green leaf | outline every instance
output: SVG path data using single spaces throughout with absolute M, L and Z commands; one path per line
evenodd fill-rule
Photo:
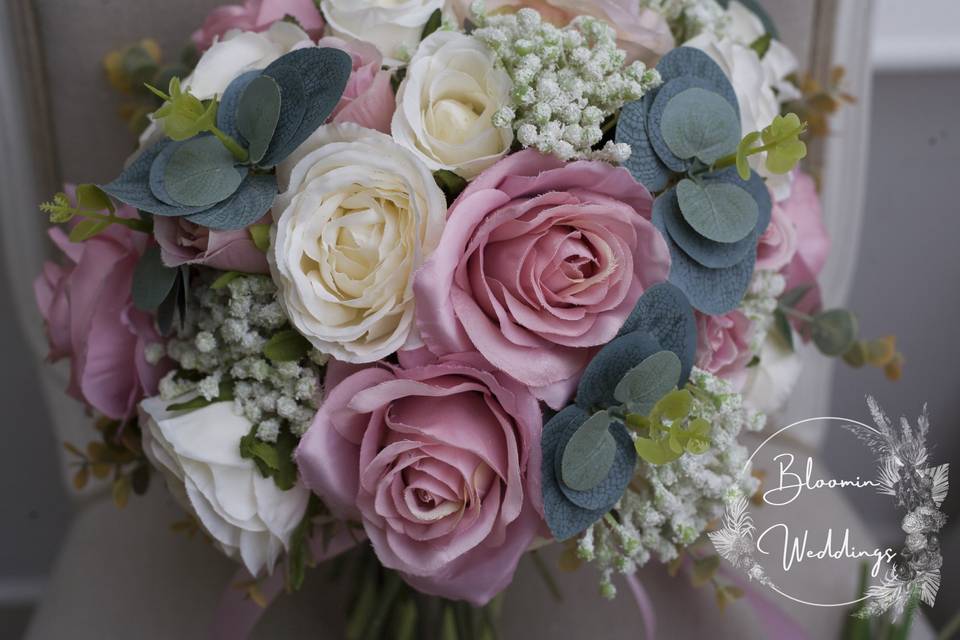
M 840 356 L 850 349 L 857 337 L 857 322 L 855 317 L 850 311 L 843 309 L 835 309 L 822 312 L 814 316 L 811 326 L 811 337 L 818 348 L 824 355 L 833 356 Z
M 779 339 L 783 346 L 787 348 L 792 352 L 795 348 L 793 338 L 793 332 L 788 319 L 786 315 L 782 309 L 778 308 L 774 310 L 772 327 L 774 335 Z
M 433 174 L 437 184 L 444 193 L 448 206 L 451 205 L 467 186 L 467 181 L 452 171 L 446 170 L 438 170 Z
M 102 211 L 106 210 L 111 213 L 115 213 L 115 207 L 108 195 L 97 186 L 93 184 L 81 184 L 76 188 L 77 202 L 79 207 L 93 211 Z
M 108 228 L 112 223 L 108 220 L 99 220 L 90 218 L 79 221 L 71 230 L 68 237 L 71 242 L 78 243 L 83 242 L 97 235 Z
M 583 423 L 572 436 L 563 451 L 561 462 L 561 477 L 564 484 L 571 489 L 578 491 L 588 491 L 599 485 L 608 476 L 613 465 L 616 453 L 616 443 L 613 436 L 609 431 L 610 417 L 606 411 L 596 413 Z
M 271 225 L 267 224 L 256 224 L 248 227 L 248 231 L 254 244 L 261 252 L 265 253 L 269 250 L 270 244 L 270 231 Z
M 249 161 L 255 164 L 264 157 L 278 124 L 281 102 L 281 95 L 279 85 L 271 76 L 261 75 L 253 79 L 247 86 L 240 99 L 237 111 L 237 129 L 248 142 Z
M 188 140 L 173 153 L 167 163 L 164 175 L 164 187 L 171 198 L 186 207 L 205 207 L 218 203 L 232 195 L 240 185 L 247 172 L 235 168 L 233 155 L 213 136 L 204 136 Z
M 224 273 L 220 276 L 212 283 L 210 288 L 213 290 L 219 290 L 224 288 L 232 281 L 243 275 L 242 273 L 234 271 Z
M 702 587 L 713 579 L 720 567 L 720 557 L 717 555 L 712 555 L 694 560 L 691 576 L 691 581 L 694 587 Z
M 675 461 L 681 457 L 682 452 L 676 452 L 670 449 L 667 440 L 656 440 L 648 438 L 637 438 L 635 441 L 635 447 L 638 455 L 650 464 L 661 465 Z
M 273 335 L 263 348 L 263 352 L 266 357 L 276 362 L 298 361 L 307 355 L 311 347 L 310 342 L 299 333 L 292 329 L 288 329 Z
M 187 140 L 211 128 L 215 121 L 216 117 L 217 104 L 215 100 L 210 102 L 206 105 L 190 93 L 181 91 L 179 78 L 175 77 L 170 79 L 169 90 L 169 95 L 163 93 L 148 84 L 148 89 L 166 101 L 154 114 L 155 119 L 160 122 L 164 132 L 171 139 L 177 141 Z
M 718 94 L 698 87 L 684 90 L 670 99 L 665 107 L 661 121 L 661 134 L 665 143 L 676 156 L 682 159 L 697 158 L 709 165 L 734 152 L 740 140 L 740 118 L 728 101 Z
M 280 457 L 275 445 L 258 439 L 254 434 L 249 434 L 240 439 L 240 451 L 241 457 L 258 461 L 264 465 L 272 472 L 277 471 L 280 467 Z
M 773 122 L 760 133 L 765 147 L 768 147 L 765 165 L 769 171 L 779 174 L 785 174 L 792 170 L 800 160 L 806 156 L 806 145 L 798 139 L 805 129 L 805 125 L 794 112 L 783 116 L 776 116 Z
M 178 277 L 178 269 L 166 267 L 162 262 L 160 246 L 155 245 L 148 248 L 141 257 L 134 271 L 132 286 L 132 300 L 136 308 L 145 311 L 153 311 L 161 305 L 173 289 Z
M 847 351 L 842 356 L 843 360 L 850 366 L 854 368 L 862 368 L 868 361 L 868 357 L 869 353 L 867 345 L 861 341 L 855 341 Z
M 424 40 L 436 31 L 439 30 L 442 25 L 442 13 L 441 9 L 436 9 L 430 16 L 421 33 L 421 40 Z
M 778 301 L 781 306 L 791 308 L 795 308 L 796 306 L 812 288 L 813 285 L 805 284 L 792 288 L 781 295 Z
M 752 49 L 756 52 L 761 59 L 765 56 L 769 49 L 772 40 L 772 36 L 770 33 L 766 33 L 753 41 L 749 46 Z
M 660 416 L 672 421 L 684 419 L 688 416 L 692 408 L 693 397 L 689 390 L 684 389 L 672 391 L 659 400 L 653 410 L 653 415 Z
M 748 159 L 749 153 L 761 136 L 760 132 L 755 131 L 748 134 L 743 138 L 738 146 L 736 156 L 736 166 L 739 177 L 743 180 L 749 180 L 751 171 Z
M 188 401 L 172 404 L 167 407 L 167 411 L 171 412 L 186 411 L 190 411 L 203 408 L 219 402 L 224 402 L 234 400 L 233 381 L 228 378 L 220 382 L 218 396 L 210 401 L 203 396 L 197 396 Z
M 741 240 L 755 230 L 759 216 L 759 208 L 753 197 L 743 188 L 727 182 L 715 182 L 697 183 L 690 179 L 683 179 L 677 186 L 677 196 L 683 217 L 695 231 L 706 238 L 717 242 L 730 243 Z
M 649 414 L 657 402 L 678 385 L 682 366 L 678 356 L 671 351 L 660 351 L 648 357 L 627 372 L 614 389 L 614 398 L 629 407 L 630 411 L 644 415 Z
M 277 467 L 276 472 L 273 477 L 274 481 L 278 488 L 285 491 L 292 489 L 295 486 L 297 478 L 297 466 L 293 457 L 294 451 L 298 443 L 298 438 L 288 431 L 284 431 L 279 434 L 275 447 L 277 455 Z

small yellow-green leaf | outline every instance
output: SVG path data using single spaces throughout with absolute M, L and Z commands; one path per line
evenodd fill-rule
M 716 554 L 694 560 L 691 578 L 691 582 L 694 587 L 700 587 L 706 584 L 712 580 L 720 566 L 720 557 Z
M 263 350 L 264 355 L 275 362 L 297 361 L 306 356 L 311 347 L 310 342 L 298 332 L 292 329 L 288 329 L 280 332 L 271 337 L 264 347 Z
M 635 447 L 638 455 L 643 459 L 651 464 L 660 465 L 675 461 L 683 454 L 677 453 L 669 449 L 664 440 L 655 440 L 647 438 L 637 438 L 635 442 Z
M 81 184 L 76 188 L 77 201 L 80 208 L 95 211 L 109 210 L 112 214 L 115 210 L 113 203 L 107 194 L 94 184 Z
M 76 473 L 73 478 L 73 485 L 75 489 L 79 491 L 85 488 L 89 480 L 89 471 L 87 467 L 83 465 Z
M 270 224 L 256 224 L 249 227 L 248 231 L 254 244 L 261 252 L 265 253 L 269 250 L 270 244 Z
M 83 242 L 97 235 L 108 228 L 112 223 L 108 220 L 100 220 L 89 218 L 79 221 L 71 230 L 69 234 L 69 241 L 76 243 Z
M 686 389 L 672 391 L 662 398 L 656 405 L 654 409 L 654 414 L 660 416 L 672 421 L 682 419 L 688 416 L 692 406 L 692 394 Z

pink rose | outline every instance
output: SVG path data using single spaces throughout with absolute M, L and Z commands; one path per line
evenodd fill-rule
M 393 114 L 395 110 L 395 95 L 391 86 L 391 72 L 382 68 L 382 55 L 376 47 L 368 43 L 360 41 L 346 41 L 333 37 L 325 37 L 318 42 L 319 47 L 338 48 L 350 54 L 353 62 L 353 71 L 341 98 L 328 122 L 337 123 L 351 122 L 367 128 L 389 134 Z
M 796 307 L 802 311 L 809 313 L 818 311 L 822 305 L 820 291 L 816 281 L 826 262 L 831 244 L 823 220 L 823 212 L 814 181 L 808 174 L 798 171 L 794 180 L 790 197 L 779 204 L 785 217 L 791 221 L 796 231 L 796 253 L 783 272 L 787 280 L 787 291 L 799 286 L 812 285 L 812 289 Z
M 154 235 L 161 248 L 163 262 L 170 267 L 186 264 L 204 265 L 215 269 L 248 273 L 269 273 L 265 254 L 255 246 L 247 229 L 231 231 L 218 231 L 205 228 L 190 222 L 184 218 L 154 216 Z
M 147 244 L 148 236 L 115 224 L 105 232 L 82 243 L 71 243 L 61 227 L 52 228 L 49 233 L 53 241 L 69 260 L 65 266 L 47 262 L 34 284 L 36 301 L 47 326 L 51 360 L 71 358 L 71 372 L 68 393 L 112 420 L 133 417 L 139 400 L 156 393 L 158 381 L 165 369 L 148 364 L 145 355 L 146 346 L 161 341 L 150 315 L 134 308 L 131 299 L 131 286 L 134 269 Z M 133 210 L 121 207 L 117 215 L 132 216 Z
M 666 279 L 671 264 L 664 240 L 649 221 L 652 196 L 623 169 L 599 161 L 566 162 L 528 150 L 505 157 L 471 183 L 451 207 L 440 245 L 417 274 L 414 287 L 417 303 L 417 322 L 424 344 L 437 355 L 477 350 L 496 367 L 519 380 L 554 407 L 561 407 L 571 396 L 576 379 L 596 349 L 613 338 L 645 289 Z
M 758 242 L 756 268 L 774 271 L 779 271 L 788 265 L 793 259 L 797 250 L 797 233 L 795 225 L 783 210 L 782 203 L 777 202 L 771 193 L 771 199 L 773 203 L 770 223 L 765 231 L 760 237 Z
M 477 354 L 461 354 L 455 358 L 415 367 L 385 366 L 364 369 L 345 378 L 330 391 L 314 421 L 298 447 L 296 457 L 303 480 L 338 517 L 360 519 L 382 565 L 399 571 L 417 590 L 482 606 L 509 584 L 520 557 L 542 527 L 542 498 L 540 484 L 540 446 L 541 416 L 537 401 L 520 385 L 502 373 L 491 371 Z
M 731 382 L 735 389 L 741 389 L 747 378 L 747 367 L 753 356 L 749 346 L 752 327 L 750 320 L 740 311 L 733 311 L 720 316 L 712 316 L 696 312 L 697 322 L 697 353 L 696 366 Z
M 489 12 L 505 8 L 516 9 L 527 7 L 535 9 L 548 21 L 557 26 L 565 26 L 576 16 L 587 15 L 604 21 L 616 30 L 619 47 L 627 52 L 627 63 L 638 59 L 653 67 L 660 57 L 675 47 L 675 42 L 666 19 L 659 13 L 651 9 L 641 7 L 637 0 L 487 0 L 486 7 Z M 452 7 L 461 21 L 469 16 L 469 9 L 473 0 L 455 0 Z
M 293 17 L 312 38 L 318 38 L 323 34 L 324 20 L 314 0 L 246 0 L 243 5 L 226 5 L 215 8 L 208 15 L 200 29 L 193 33 L 192 40 L 201 53 L 212 45 L 215 39 L 234 29 L 245 31 L 261 32 L 267 30 L 272 24 L 289 16 Z

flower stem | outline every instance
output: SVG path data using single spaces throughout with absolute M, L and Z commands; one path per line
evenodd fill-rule
M 112 224 L 119 224 L 127 227 L 134 231 L 146 233 L 151 233 L 153 228 L 150 222 L 137 218 L 122 218 L 112 214 L 108 215 L 85 209 L 74 209 L 73 214 L 86 218 L 108 222 Z
M 778 308 L 787 315 L 804 322 L 808 323 L 812 323 L 814 319 L 811 315 L 801 312 L 796 309 L 778 304 Z
M 234 138 L 223 132 L 215 126 L 211 126 L 209 130 L 231 153 L 238 162 L 245 162 L 249 156 L 248 151 L 241 146 Z

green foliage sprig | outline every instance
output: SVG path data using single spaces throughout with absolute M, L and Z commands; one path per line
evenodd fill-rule
M 136 421 L 126 423 L 104 418 L 97 421 L 96 428 L 101 434 L 101 440 L 89 442 L 84 450 L 66 441 L 63 446 L 75 459 L 71 464 L 77 468 L 73 478 L 73 486 L 79 491 L 87 486 L 91 478 L 105 480 L 111 477 L 112 495 L 115 505 L 122 509 L 127 505 L 131 491 L 137 495 L 143 495 L 149 487 L 150 475 L 150 466 L 142 450 L 140 429 Z
M 116 215 L 116 207 L 110 197 L 94 184 L 80 184 L 76 190 L 76 204 L 72 203 L 68 195 L 63 192 L 56 193 L 49 201 L 42 203 L 39 207 L 41 211 L 49 215 L 50 223 L 61 224 L 67 223 L 78 217 L 84 218 L 69 231 L 69 239 L 73 242 L 82 242 L 99 234 L 114 224 L 122 225 L 139 232 L 152 233 L 152 221 L 136 218 L 125 218 Z
M 806 145 L 798 138 L 807 131 L 807 125 L 794 113 L 789 113 L 783 116 L 777 115 L 769 126 L 760 131 L 751 132 L 744 136 L 738 146 L 736 152 L 720 159 L 712 166 L 715 171 L 735 165 L 741 178 L 747 180 L 750 175 L 749 157 L 761 153 L 766 153 L 765 166 L 773 174 L 788 174 L 807 153 Z
M 168 87 L 168 94 L 148 84 L 145 87 L 165 102 L 154 114 L 155 121 L 160 122 L 165 134 L 174 141 L 184 141 L 206 132 L 213 134 L 230 152 L 238 162 L 245 162 L 249 156 L 248 151 L 231 136 L 220 130 L 216 125 L 216 119 L 219 103 L 216 99 L 203 102 L 189 92 L 182 90 L 179 77 L 171 77 Z

